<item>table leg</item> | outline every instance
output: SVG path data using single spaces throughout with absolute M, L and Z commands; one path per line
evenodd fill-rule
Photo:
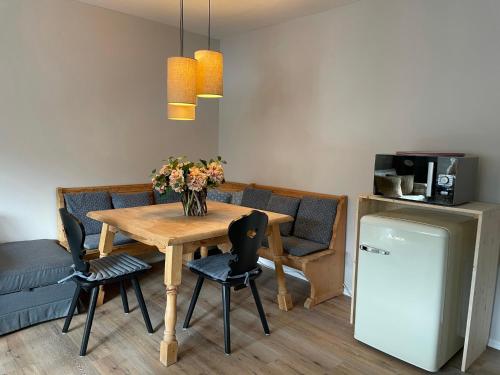
M 283 251 L 282 242 L 278 223 L 271 226 L 270 233 L 268 238 L 271 252 L 272 252 L 275 266 L 275 271 L 277 280 L 278 288 L 278 305 L 281 310 L 288 311 L 292 309 L 293 305 L 292 301 L 291 296 L 288 292 L 286 287 L 285 278 L 282 262 Z
M 206 246 L 201 246 L 200 249 L 200 254 L 202 258 L 207 257 L 208 255 L 208 247 Z
M 164 281 L 166 288 L 166 298 L 167 296 L 165 315 L 165 327 L 163 339 L 160 348 L 160 360 L 163 365 L 169 366 L 177 362 L 178 344 L 175 333 L 175 328 L 177 317 L 177 305 L 176 307 L 178 288 L 181 283 L 183 251 L 183 245 L 175 245 L 167 249 L 165 255 L 165 268 Z
M 112 252 L 113 248 L 113 243 L 115 235 L 115 229 L 111 226 L 109 224 L 103 223 L 100 237 L 99 248 L 98 246 L 99 253 L 99 257 L 102 258 L 108 256 Z M 104 287 L 100 286 L 98 295 L 97 306 L 103 305 L 105 294 Z

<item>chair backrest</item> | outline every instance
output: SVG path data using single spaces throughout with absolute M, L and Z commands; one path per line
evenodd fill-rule
M 83 247 L 85 239 L 85 231 L 81 222 L 64 208 L 60 208 L 59 211 L 64 229 L 68 242 L 69 247 L 74 263 L 75 269 L 84 273 L 88 273 L 89 267 L 89 263 L 84 260 L 85 251 Z
M 258 249 L 262 246 L 262 242 L 265 236 L 268 223 L 268 218 L 266 214 L 255 210 L 248 215 L 234 221 L 229 225 L 228 234 L 230 240 L 232 244 L 232 248 L 231 253 L 237 256 L 229 265 L 231 269 L 230 275 L 239 275 L 257 268 L 257 262 L 259 257 L 257 253 Z

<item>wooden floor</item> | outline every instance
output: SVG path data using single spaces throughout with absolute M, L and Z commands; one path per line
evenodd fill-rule
M 201 293 L 189 330 L 183 331 L 181 327 L 196 278 L 185 269 L 179 297 L 178 339 L 180 344 L 179 362 L 167 369 L 159 363 L 159 345 L 163 332 L 163 319 L 165 300 L 161 265 L 157 265 L 141 282 L 155 332 L 152 336 L 147 333 L 132 290 L 129 290 L 130 315 L 123 314 L 120 297 L 115 289 L 108 293 L 110 300 L 96 311 L 87 357 L 80 358 L 78 354 L 85 316 L 75 316 L 69 334 L 61 335 L 62 319 L 45 323 L 0 337 L 0 374 L 236 374 L 419 374 L 424 372 L 353 340 L 353 329 L 348 323 L 350 299 L 344 296 L 322 304 L 310 312 L 302 307 L 308 288 L 307 283 L 291 277 L 286 279 L 297 306 L 290 312 L 281 312 L 273 301 L 276 294 L 273 271 L 267 269 L 257 282 L 271 329 L 271 336 L 264 336 L 251 294 L 246 288 L 232 294 L 231 318 L 232 322 L 232 356 L 225 356 L 223 350 L 223 336 L 221 294 L 218 284 L 206 282 Z M 500 352 L 489 348 L 469 371 L 474 374 L 500 374 Z M 459 360 L 457 355 L 443 370 L 444 374 L 458 374 Z

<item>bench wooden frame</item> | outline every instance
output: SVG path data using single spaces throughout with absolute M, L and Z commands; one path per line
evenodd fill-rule
M 151 192 L 153 195 L 151 183 L 145 184 L 112 185 L 103 186 L 81 187 L 64 188 L 60 187 L 56 189 L 56 195 L 57 209 L 65 207 L 64 194 L 72 193 L 93 192 L 97 192 L 106 191 L 110 193 L 126 193 Z M 153 252 L 157 253 L 157 248 L 138 242 L 128 244 L 115 246 L 113 248 L 113 253 L 126 252 L 131 255 L 145 255 Z M 69 246 L 62 224 L 59 214 L 57 212 L 57 233 L 60 244 L 64 247 L 69 250 Z M 94 258 L 99 256 L 99 249 L 86 250 L 86 256 L 89 258 Z
M 309 309 L 318 304 L 332 298 L 343 294 L 344 290 L 344 282 L 346 235 L 347 209 L 347 195 L 333 195 L 302 191 L 279 187 L 254 184 L 228 183 L 222 185 L 219 189 L 225 191 L 236 191 L 241 190 L 248 186 L 260 189 L 264 189 L 271 190 L 274 194 L 300 198 L 307 196 L 335 199 L 338 201 L 337 212 L 332 229 L 332 237 L 328 248 L 309 255 L 299 257 L 285 253 L 281 260 L 282 264 L 302 271 L 310 284 L 310 294 L 303 306 Z M 262 247 L 259 252 L 259 255 L 267 259 L 275 261 L 269 248 Z

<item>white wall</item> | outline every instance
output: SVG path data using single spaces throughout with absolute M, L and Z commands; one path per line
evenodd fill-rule
M 327 193 L 344 193 L 349 195 L 348 255 L 346 261 L 346 285 L 351 288 L 353 243 L 353 222 L 357 194 L 371 191 L 374 154 L 402 150 L 423 150 L 462 151 L 479 155 L 481 161 L 479 187 L 481 200 L 500 202 L 500 47 L 500 0 L 361 0 L 350 5 L 267 28 L 223 39 L 222 46 L 225 57 L 225 95 L 220 108 L 220 154 L 228 160 L 227 175 L 229 180 L 255 182 Z M 496 313 L 492 336 L 500 345 L 500 297 L 497 293 Z
M 0 0 L 0 242 L 25 239 L 56 237 L 56 215 L 55 190 L 57 186 L 80 186 L 148 182 L 150 171 L 168 156 L 180 154 L 195 158 L 216 156 L 218 148 L 218 102 L 200 102 L 196 122 L 175 122 L 166 120 L 166 57 L 178 54 L 178 29 L 157 23 L 69 0 Z M 196 47 L 206 47 L 206 37 L 186 34 L 186 55 L 191 55 Z

